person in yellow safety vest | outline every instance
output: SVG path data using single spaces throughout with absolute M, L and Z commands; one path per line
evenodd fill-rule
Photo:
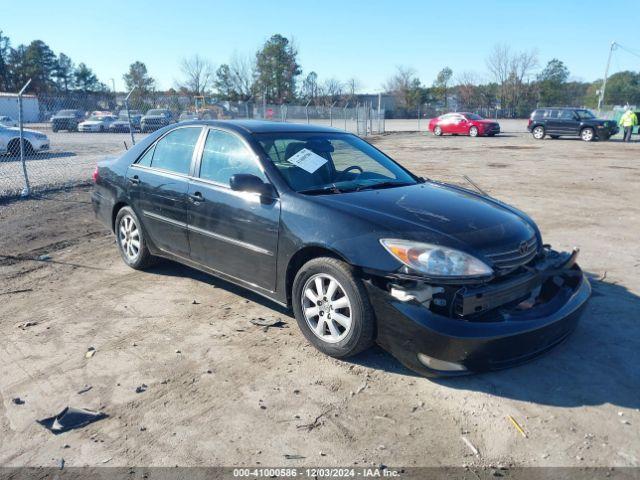
M 619 121 L 619 125 L 623 127 L 624 132 L 623 142 L 630 142 L 633 129 L 638 123 L 637 115 L 627 106 L 624 113 L 621 117 Z

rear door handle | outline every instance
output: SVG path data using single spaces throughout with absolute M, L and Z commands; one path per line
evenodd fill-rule
M 129 178 L 129 182 L 132 184 L 136 185 L 140 184 L 140 180 L 138 176 L 136 175 L 132 176 L 134 177 Z
M 200 192 L 196 192 L 194 193 L 189 195 L 190 199 L 193 203 L 197 203 L 205 201 L 203 196 Z

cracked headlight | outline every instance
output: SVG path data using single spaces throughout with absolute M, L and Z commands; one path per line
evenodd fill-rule
M 441 246 L 431 244 L 399 239 L 381 239 L 380 242 L 387 251 L 399 261 L 411 268 L 427 275 L 435 277 L 481 277 L 493 275 L 492 269 L 483 262 L 476 258 L 463 252 Z

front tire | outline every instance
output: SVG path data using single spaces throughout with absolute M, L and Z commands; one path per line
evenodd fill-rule
M 370 305 L 366 289 L 361 279 L 357 277 L 349 265 L 337 259 L 328 257 L 319 257 L 308 262 L 300 269 L 294 280 L 292 292 L 292 301 L 294 313 L 299 327 L 307 340 L 323 353 L 336 358 L 343 358 L 352 356 L 370 347 L 373 343 L 375 323 L 373 311 Z
M 435 126 L 433 132 L 435 136 L 441 136 L 442 134 L 442 128 L 439 126 Z
M 144 269 L 156 263 L 157 258 L 152 255 L 149 250 L 142 230 L 140 221 L 134 211 L 130 207 L 125 206 L 117 213 L 115 224 L 115 228 L 116 240 L 120 254 L 126 264 L 133 269 L 140 270 Z
M 583 141 L 590 142 L 594 140 L 595 134 L 594 130 L 589 127 L 588 127 L 581 129 L 580 136 Z
M 478 128 L 474 126 L 472 126 L 469 130 L 469 136 L 472 137 L 477 137 L 479 133 L 478 130 Z
M 544 139 L 545 134 L 545 130 L 543 126 L 539 125 L 535 127 L 534 127 L 532 131 L 533 136 L 536 140 L 540 140 Z

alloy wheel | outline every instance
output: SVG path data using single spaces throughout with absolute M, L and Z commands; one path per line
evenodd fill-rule
M 443 135 L 442 134 L 442 130 L 440 126 L 436 126 L 434 129 L 434 135 L 439 136 Z
M 352 310 L 350 300 L 341 284 L 333 276 L 323 273 L 312 276 L 307 280 L 302 290 L 302 311 L 308 326 L 317 337 L 328 343 L 336 343 L 344 339 L 351 332 L 352 322 Z
M 593 130 L 589 128 L 586 128 L 582 130 L 581 135 L 582 140 L 587 141 L 591 141 L 593 138 L 594 134 Z
M 137 258 L 140 252 L 140 233 L 137 225 L 134 219 L 131 215 L 124 215 L 120 221 L 118 232 L 120 247 L 129 261 L 134 262 Z
M 469 131 L 469 135 L 472 137 L 477 137 L 478 135 L 478 131 L 477 127 L 471 127 Z
M 534 138 L 538 139 L 542 139 L 544 136 L 544 128 L 540 126 L 533 128 L 533 134 Z

